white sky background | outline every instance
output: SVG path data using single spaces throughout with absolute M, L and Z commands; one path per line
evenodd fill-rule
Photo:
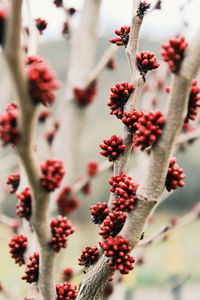
M 148 37 L 152 40 L 168 39 L 170 37 L 181 32 L 183 27 L 183 17 L 190 25 L 184 33 L 189 40 L 192 37 L 200 26 L 200 0 L 163 0 L 162 10 L 156 10 L 146 16 L 143 25 L 142 34 Z M 121 26 L 130 24 L 131 11 L 132 7 L 132 0 L 103 0 L 101 14 L 100 31 L 102 35 L 112 35 L 113 31 Z M 48 26 L 42 38 L 43 39 L 61 38 L 61 31 L 62 25 L 65 20 L 63 10 L 60 8 L 56 8 L 52 0 L 30 0 L 32 14 L 34 18 L 40 17 L 46 19 L 48 23 Z M 84 0 L 65 0 L 68 7 L 74 6 L 76 8 L 80 9 Z M 184 3 L 188 3 L 186 9 L 184 9 L 181 16 L 179 7 Z M 74 17 L 74 22 L 77 22 L 80 14 L 78 12 L 76 17 Z M 153 4 L 156 0 L 149 0 Z M 24 8 L 24 12 L 26 12 L 26 8 Z

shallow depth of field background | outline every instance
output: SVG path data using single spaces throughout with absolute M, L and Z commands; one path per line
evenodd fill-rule
M 199 220 L 184 228 L 173 232 L 166 241 L 157 245 L 144 249 L 137 250 L 144 258 L 144 265 L 136 266 L 134 271 L 129 275 L 122 278 L 124 285 L 120 283 L 116 292 L 111 299 L 125 299 L 123 295 L 125 288 L 132 291 L 132 297 L 127 299 L 143 300 L 150 299 L 177 299 L 172 296 L 173 287 L 179 282 L 181 286 L 182 300 L 200 300 L 200 241 L 199 237 L 200 225 Z M 94 102 L 88 109 L 85 126 L 80 143 L 80 157 L 77 163 L 80 175 L 85 172 L 85 165 L 88 160 L 94 159 L 100 161 L 104 160 L 99 154 L 99 145 L 103 138 L 107 138 L 114 134 L 122 134 L 122 124 L 113 116 L 109 116 L 109 110 L 106 104 L 109 98 L 109 88 L 118 82 L 130 80 L 128 66 L 123 48 L 119 48 L 117 55 L 117 69 L 113 71 L 105 70 L 99 79 L 98 90 L 98 95 Z M 146 18 L 144 25 L 140 46 L 141 50 L 147 50 L 154 51 L 158 56 L 160 61 L 159 53 L 161 42 L 181 32 L 190 40 L 200 24 L 199 17 L 200 1 L 165 0 L 163 11 L 156 11 Z M 69 217 L 78 230 L 69 239 L 69 245 L 67 250 L 62 250 L 62 260 L 56 264 L 57 276 L 57 281 L 60 281 L 60 270 L 67 267 L 73 267 L 76 271 L 81 270 L 77 263 L 77 259 L 82 249 L 87 245 L 94 245 L 98 243 L 98 227 L 91 222 L 89 212 L 89 206 L 99 201 L 107 201 L 109 194 L 109 186 L 107 182 L 111 174 L 110 170 L 93 181 L 93 193 L 89 196 L 79 195 L 81 207 Z M 190 145 L 185 151 L 180 151 L 177 155 L 178 162 L 187 176 L 185 180 L 186 185 L 184 189 L 179 189 L 162 204 L 156 212 L 154 220 L 145 234 L 147 236 L 161 225 L 167 223 L 171 217 L 183 215 L 189 211 L 195 203 L 200 201 L 200 140 Z M 62 100 L 68 60 L 68 41 L 64 39 L 60 33 L 64 19 L 62 12 L 54 7 L 50 0 L 42 2 L 33 0 L 33 16 L 45 18 L 50 22 L 49 27 L 41 38 L 39 50 L 39 54 L 49 61 L 62 85 L 57 94 L 57 103 Z M 16 291 L 16 299 L 22 299 L 26 294 L 27 283 L 22 282 L 20 278 L 24 271 L 24 267 L 19 268 L 10 257 L 7 245 L 13 234 L 9 229 L 0 224 L 0 280 L 7 290 Z M 108 45 L 107 38 L 113 35 L 114 29 L 130 23 L 130 1 L 118 0 L 112 1 L 103 1 L 101 35 L 99 39 L 97 57 L 100 57 Z M 11 161 L 17 164 L 17 158 L 10 147 L 4 148 L 0 147 L 0 175 L 2 210 L 10 216 L 15 217 L 15 210 L 16 198 L 6 193 L 5 181 L 7 177 L 13 170 Z M 164 91 L 159 99 L 161 109 L 167 101 L 167 95 Z M 1 58 L 0 75 L 0 93 L 2 90 L 3 67 Z M 3 111 L 6 105 L 6 99 L 0 99 L 0 110 Z M 183 10 L 179 10 L 180 6 L 187 3 L 188 7 Z M 152 79 L 150 73 L 147 77 L 147 85 Z M 75 284 L 79 282 L 81 275 L 75 278 Z M 76 5 L 76 1 L 69 1 L 70 4 Z M 77 1 L 77 5 L 81 8 L 81 1 Z M 129 165 L 134 164 L 134 159 L 131 159 Z M 190 24 L 185 27 L 185 20 Z M 56 109 L 56 102 L 52 109 Z M 42 129 L 38 127 L 38 132 Z

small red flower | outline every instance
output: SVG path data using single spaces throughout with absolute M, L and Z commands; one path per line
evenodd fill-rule
M 65 186 L 61 191 L 57 199 L 57 204 L 59 211 L 62 215 L 68 215 L 72 213 L 79 205 L 79 203 L 78 199 L 71 195 L 72 188 L 69 186 Z
M 66 248 L 67 246 L 67 239 L 70 234 L 72 234 L 75 230 L 71 223 L 67 218 L 68 217 L 57 216 L 57 218 L 53 219 L 50 224 L 52 236 L 52 238 L 50 242 L 50 245 L 53 247 L 54 251 L 59 252 L 61 248 Z
M 105 252 L 105 256 L 110 257 L 110 259 L 108 265 L 109 269 L 114 270 L 119 270 L 121 274 L 128 274 L 130 270 L 133 270 L 133 264 L 135 261 L 133 257 L 129 254 L 131 250 L 131 248 L 128 243 L 128 239 L 123 239 L 123 237 L 119 235 L 115 238 L 111 237 L 111 236 L 107 238 L 105 242 L 99 242 L 100 246 L 102 247 Z
M 7 10 L 3 9 L 0 9 L 0 46 L 3 46 L 4 42 L 5 34 L 5 30 L 7 15 Z
M 189 99 L 188 106 L 188 110 L 187 115 L 185 121 L 185 123 L 188 123 L 190 119 L 191 120 L 195 120 L 197 116 L 198 112 L 198 107 L 200 107 L 200 86 L 198 86 L 197 80 L 193 80 L 191 89 Z
M 126 172 L 125 171 L 120 175 L 113 175 L 109 181 L 109 183 L 112 187 L 111 186 L 110 191 L 116 195 L 116 196 L 121 197 L 127 200 L 136 195 L 137 187 L 138 189 L 138 184 L 136 184 L 132 182 L 132 178 L 127 176 Z
M 132 84 L 130 85 L 126 82 L 122 82 L 124 83 L 117 83 L 115 86 L 115 87 L 110 88 L 111 92 L 112 92 L 110 95 L 110 100 L 107 104 L 110 108 L 111 112 L 109 113 L 112 115 L 116 115 L 117 118 L 120 119 L 123 117 L 124 107 L 129 98 L 131 94 L 134 90 L 134 86 Z
M 26 274 L 22 276 L 22 280 L 26 280 L 29 283 L 37 282 L 38 281 L 39 273 L 39 255 L 36 251 L 32 256 L 29 257 L 30 263 L 28 264 L 27 265 L 25 273 Z
M 170 162 L 166 178 L 165 184 L 167 191 L 175 190 L 178 186 L 180 187 L 184 187 L 185 185 L 185 183 L 183 181 L 184 177 L 185 179 L 185 174 L 183 173 L 183 169 L 180 168 L 176 162 L 176 158 L 174 157 L 170 159 Z
M 63 5 L 63 0 L 54 0 L 54 5 L 55 3 L 56 7 L 62 7 Z
M 133 145 L 141 147 L 141 151 L 151 146 L 155 145 L 155 144 L 159 137 L 163 132 L 162 128 L 164 127 L 165 121 L 163 117 L 163 113 L 161 111 L 157 111 L 157 112 L 148 112 L 143 113 L 142 117 L 139 118 L 137 124 L 136 123 L 137 128 L 138 128 L 133 137 Z
M 43 32 L 46 28 L 48 24 L 46 20 L 39 18 L 38 18 L 34 21 L 36 21 L 36 26 L 40 33 L 41 35 Z
M 155 54 L 148 51 L 142 51 L 142 52 L 136 55 L 137 65 L 141 75 L 144 76 L 149 71 L 158 68 L 160 65 L 156 58 Z
M 142 117 L 143 113 L 136 110 L 131 111 L 133 112 L 124 112 L 123 119 L 122 117 L 122 122 L 126 125 L 130 132 L 133 133 L 137 130 L 137 128 L 136 124 L 139 118 Z
M 115 57 L 111 57 L 108 62 L 106 66 L 107 68 L 107 69 L 111 70 L 115 70 L 116 68 L 116 61 Z
M 24 258 L 24 254 L 27 248 L 28 243 L 27 242 L 27 238 L 25 236 L 21 235 L 18 235 L 13 237 L 8 245 L 9 245 L 10 249 L 11 257 L 15 259 L 16 264 L 20 264 L 18 265 L 20 266 L 25 263 Z
M 121 211 L 116 211 L 114 212 L 109 214 L 103 222 L 101 226 L 100 227 L 101 231 L 99 233 L 104 239 L 108 238 L 110 236 L 115 237 L 121 230 L 125 222 L 127 215 L 127 214 Z
M 3 146 L 6 146 L 8 144 L 16 145 L 18 142 L 20 138 L 20 135 L 18 127 L 18 115 L 19 113 L 18 108 L 18 104 L 14 102 L 8 105 L 5 112 L 0 116 L 0 139 L 2 140 Z
M 162 56 L 164 61 L 167 62 L 168 65 L 172 73 L 178 73 L 179 70 L 182 62 L 184 58 L 185 52 L 186 47 L 187 49 L 188 44 L 185 40 L 184 36 L 179 36 L 177 37 L 172 38 L 166 43 L 162 43 L 162 46 L 163 50 L 161 50 L 161 54 Z
M 98 260 L 99 254 L 98 248 L 95 246 L 87 246 L 89 247 L 85 247 L 85 248 L 82 252 L 81 256 L 78 258 L 79 262 L 79 265 L 85 265 L 83 266 L 88 267 L 90 266 Z
M 130 29 L 130 26 L 124 26 L 119 29 L 120 30 L 115 30 L 115 34 L 119 36 L 119 37 L 115 38 L 111 38 L 110 37 L 109 42 L 116 44 L 118 46 L 124 46 L 126 47 L 128 45 Z
M 28 187 L 21 192 L 17 192 L 16 195 L 19 201 L 18 202 L 16 205 L 16 213 L 19 217 L 23 218 L 23 217 L 28 220 L 30 219 L 32 211 L 32 206 L 31 204 L 32 200 L 31 196 L 32 197 L 31 189 Z
M 62 275 L 62 281 L 64 282 L 69 281 L 73 278 L 74 274 L 75 274 L 73 269 L 69 268 L 67 268 L 63 270 Z
M 93 102 L 95 97 L 97 93 L 97 81 L 95 80 L 84 90 L 77 87 L 74 87 L 73 91 L 74 93 L 75 99 L 78 105 L 84 107 L 92 103 Z
M 90 212 L 92 217 L 92 221 L 96 224 L 101 224 L 104 220 L 109 214 L 109 210 L 106 202 L 100 203 L 99 201 L 96 205 L 92 206 L 90 206 Z
M 19 173 L 12 173 L 8 178 L 6 182 L 6 184 L 11 185 L 11 189 L 10 192 L 11 194 L 16 192 L 19 186 L 20 181 L 20 177 Z
M 103 140 L 104 144 L 100 144 L 100 148 L 103 150 L 99 153 L 102 155 L 109 158 L 109 161 L 113 161 L 117 159 L 120 154 L 126 149 L 126 145 L 123 145 L 123 139 L 120 137 L 116 137 L 118 136 L 114 135 L 110 137 L 111 138 L 107 140 Z
M 56 300 L 75 300 L 78 294 L 77 287 L 70 284 L 71 283 L 66 282 L 62 284 L 56 284 L 56 290 L 57 296 Z
M 87 164 L 87 174 L 92 177 L 93 176 L 97 175 L 99 166 L 98 162 L 94 161 L 89 161 Z
M 44 111 L 41 111 L 38 117 L 38 122 L 43 123 L 45 122 L 47 118 L 51 115 L 51 112 L 47 110 L 42 110 Z
M 144 16 L 147 10 L 150 8 L 151 4 L 146 1 L 141 1 L 139 4 L 139 6 L 137 12 L 137 16 L 141 18 L 141 20 Z
M 64 167 L 62 161 L 57 160 L 53 159 L 48 159 L 48 160 L 42 163 L 41 166 L 41 170 L 43 175 L 41 179 L 41 184 L 44 189 L 48 192 L 52 192 L 53 191 L 60 186 L 60 185 L 65 173 Z
M 32 99 L 35 104 L 41 103 L 45 106 L 48 106 L 52 104 L 55 100 L 55 95 L 52 90 L 58 89 L 60 87 L 59 83 L 55 80 L 54 75 L 48 64 L 42 59 L 40 57 L 36 57 L 32 56 L 34 57 L 28 57 L 27 60 L 27 68 L 28 86 L 30 95 Z

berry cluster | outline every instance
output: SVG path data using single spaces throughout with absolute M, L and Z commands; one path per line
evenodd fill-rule
M 106 218 L 109 214 L 109 210 L 106 202 L 101 203 L 99 202 L 95 205 L 90 207 L 90 212 L 92 217 L 92 221 L 96 224 L 101 224 Z
M 50 160 L 47 160 L 41 164 L 41 170 L 43 175 L 41 179 L 41 184 L 44 189 L 48 192 L 52 192 L 53 191 L 60 186 L 60 185 L 65 173 L 64 167 L 62 161 L 57 160 L 53 159 L 48 159 Z
M 120 119 L 123 117 L 124 107 L 129 98 L 129 97 L 134 90 L 134 87 L 131 83 L 130 85 L 126 82 L 122 82 L 124 83 L 117 83 L 115 86 L 115 87 L 110 88 L 110 89 L 112 93 L 110 95 L 110 100 L 107 105 L 109 106 L 111 111 L 110 114 L 112 115 L 116 115 L 117 118 Z
M 149 3 L 145 1 L 141 1 L 139 4 L 139 6 L 137 12 L 137 16 L 142 19 L 143 18 L 145 13 L 150 7 L 151 6 L 150 3 Z
M 74 274 L 74 270 L 70 268 L 67 268 L 63 270 L 62 275 L 62 281 L 64 282 L 69 281 L 73 278 Z
M 57 204 L 60 214 L 64 215 L 68 215 L 72 213 L 79 205 L 79 203 L 78 199 L 72 196 L 71 195 L 72 188 L 69 186 L 65 186 L 61 191 L 57 199 Z
M 28 220 L 30 219 L 32 211 L 32 207 L 31 202 L 32 201 L 31 196 L 32 196 L 31 189 L 28 187 L 21 192 L 17 192 L 16 195 L 19 201 L 18 202 L 16 205 L 16 213 L 19 217 L 23 218 L 23 217 Z
M 133 134 L 137 129 L 136 123 L 138 122 L 138 119 L 142 117 L 143 113 L 136 110 L 131 111 L 133 112 L 124 112 L 123 119 L 122 117 L 122 122 L 126 125 L 130 132 Z
M 54 250 L 54 251 L 59 252 L 61 248 L 66 248 L 67 246 L 67 240 L 68 236 L 74 232 L 75 230 L 71 223 L 67 218 L 67 217 L 58 216 L 58 217 L 52 220 L 50 224 L 52 236 L 50 243 Z
M 111 186 L 110 191 L 116 195 L 116 196 L 124 198 L 126 200 L 130 199 L 131 197 L 135 196 L 137 188 L 138 188 L 138 184 L 134 184 L 131 180 L 132 180 L 132 178 L 127 176 L 125 171 L 120 175 L 113 175 L 109 181 L 109 183 L 112 187 Z
M 77 87 L 74 87 L 73 91 L 74 93 L 75 99 L 78 105 L 84 107 L 90 104 L 94 101 L 94 99 L 97 93 L 97 81 L 95 80 L 85 89 L 81 89 Z
M 21 235 L 18 235 L 13 237 L 8 245 L 9 245 L 10 249 L 11 257 L 15 259 L 16 264 L 20 264 L 18 265 L 20 266 L 25 263 L 24 258 L 24 254 L 27 248 L 28 243 L 27 242 L 27 238 L 25 236 Z
M 26 274 L 22 276 L 22 280 L 26 280 L 29 283 L 37 282 L 38 281 L 39 273 L 39 255 L 36 251 L 32 256 L 29 257 L 30 263 L 28 264 L 27 265 L 25 273 Z
M 128 274 L 130 270 L 133 270 L 133 264 L 135 260 L 134 259 L 130 254 L 131 248 L 128 244 L 128 239 L 122 239 L 124 238 L 120 235 L 116 237 L 116 239 L 112 237 L 111 236 L 107 238 L 105 242 L 99 242 L 100 246 L 102 247 L 105 252 L 105 256 L 110 257 L 108 264 L 109 269 L 114 270 L 119 270 L 121 274 Z
M 185 49 L 187 48 L 188 44 L 185 40 L 184 36 L 180 36 L 170 39 L 168 43 L 163 43 L 162 46 L 163 50 L 161 50 L 161 54 L 163 58 L 164 61 L 167 62 L 168 65 L 171 71 L 171 72 L 176 73 L 179 71 L 181 64 L 184 58 Z
M 41 103 L 45 106 L 48 106 L 52 104 L 55 100 L 55 95 L 52 90 L 58 89 L 60 87 L 59 83 L 55 80 L 54 75 L 48 64 L 42 59 L 38 57 L 30 57 L 32 58 L 27 58 L 27 68 L 28 86 L 30 95 L 32 99 L 35 104 Z
M 87 164 L 87 174 L 92 177 L 93 176 L 97 175 L 99 166 L 98 162 L 94 161 L 89 161 Z
M 4 42 L 5 32 L 5 28 L 7 16 L 7 11 L 3 9 L 0 9 L 0 46 L 3 46 Z
M 167 174 L 165 184 L 167 191 L 175 190 L 178 186 L 180 187 L 184 187 L 185 185 L 185 183 L 183 181 L 184 177 L 185 179 L 185 174 L 183 173 L 183 169 L 180 168 L 176 162 L 176 158 L 174 157 L 170 159 L 170 163 L 169 165 Z
M 109 214 L 103 222 L 101 226 L 100 227 L 101 231 L 99 232 L 99 236 L 100 235 L 105 239 L 111 236 L 114 237 L 120 232 L 125 222 L 127 215 L 127 214 L 121 211 L 114 211 L 114 212 Z
M 197 116 L 198 112 L 198 107 L 200 107 L 200 86 L 198 86 L 197 80 L 193 80 L 191 89 L 189 99 L 188 106 L 188 110 L 187 115 L 185 121 L 185 123 L 188 123 L 190 119 L 191 120 L 195 120 Z
M 78 294 L 77 289 L 77 287 L 70 284 L 71 283 L 66 282 L 62 284 L 56 284 L 56 291 L 57 295 L 56 300 L 75 300 Z
M 110 137 L 111 138 L 107 140 L 103 140 L 104 144 L 100 144 L 100 146 L 102 150 L 100 153 L 102 155 L 109 158 L 109 161 L 113 161 L 117 159 L 120 154 L 126 149 L 126 145 L 123 145 L 123 139 L 120 137 L 116 137 L 118 136 L 114 135 Z
M 62 7 L 63 5 L 63 0 L 54 0 L 54 5 L 55 3 L 56 7 Z
M 157 111 L 157 112 L 148 112 L 143 113 L 142 117 L 139 118 L 137 124 L 136 123 L 137 127 L 138 128 L 133 137 L 133 145 L 141 147 L 141 150 L 143 150 L 150 146 L 153 146 L 156 142 L 158 138 L 162 133 L 163 131 L 162 129 L 165 123 L 165 121 L 163 117 L 163 113 L 161 111 Z
M 136 55 L 137 65 L 141 75 L 143 76 L 149 71 L 158 68 L 160 65 L 156 58 L 155 54 L 148 51 L 142 51 L 142 52 Z
M 14 103 L 9 104 L 5 111 L 0 117 L 0 139 L 2 140 L 3 146 L 6 146 L 8 144 L 16 145 L 19 140 L 20 136 L 20 135 L 18 127 L 18 107 L 17 103 L 13 102 Z
M 111 38 L 110 37 L 109 42 L 116 44 L 118 46 L 123 46 L 127 47 L 129 39 L 130 27 L 131 26 L 124 26 L 119 29 L 120 30 L 115 30 L 115 34 L 119 36 L 119 37 L 115 38 Z
M 90 266 L 95 262 L 96 262 L 99 256 L 99 252 L 97 247 L 95 246 L 91 247 L 93 246 L 89 246 L 87 247 L 83 250 L 81 255 L 78 259 L 79 261 L 79 265 L 85 265 L 83 266 L 88 267 Z
M 39 18 L 38 18 L 34 21 L 36 21 L 36 26 L 40 33 L 41 35 L 43 32 L 46 28 L 48 24 L 46 21 L 46 20 Z
M 107 69 L 111 70 L 115 70 L 116 68 L 116 62 L 115 57 L 111 57 L 108 62 L 106 66 Z
M 11 188 L 10 193 L 12 194 L 16 192 L 19 186 L 20 181 L 20 177 L 19 173 L 12 173 L 8 178 L 6 182 L 6 184 L 11 185 Z

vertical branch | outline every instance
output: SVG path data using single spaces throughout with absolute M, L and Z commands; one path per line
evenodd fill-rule
M 8 23 L 4 53 L 5 57 L 15 89 L 17 99 L 20 103 L 20 110 L 21 114 L 20 119 L 20 130 L 21 138 L 16 147 L 17 152 L 19 155 L 26 171 L 33 193 L 32 210 L 32 214 L 31 221 L 38 239 L 40 247 L 40 255 L 39 278 L 38 284 L 43 300 L 55 300 L 54 279 L 54 259 L 55 255 L 53 250 L 49 246 L 50 235 L 51 237 L 48 221 L 48 216 L 49 194 L 44 191 L 40 184 L 40 179 L 41 175 L 39 166 L 36 160 L 33 148 L 33 135 L 35 123 L 36 109 L 32 102 L 32 101 L 28 92 L 24 66 L 23 65 L 23 60 L 20 43 L 21 21 L 22 0 L 16 0 L 11 2 L 11 8 Z

